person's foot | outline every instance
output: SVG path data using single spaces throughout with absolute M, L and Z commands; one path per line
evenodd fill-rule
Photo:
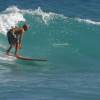
M 10 52 L 6 51 L 6 55 L 9 55 L 9 53 Z
M 14 56 L 17 58 L 19 58 L 19 55 L 17 54 Z

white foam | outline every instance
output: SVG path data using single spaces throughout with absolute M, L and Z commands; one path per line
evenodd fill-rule
M 4 34 L 5 36 L 7 31 L 7 30 L 11 28 L 13 26 L 15 26 L 19 23 L 17 22 L 24 21 L 25 21 L 25 18 L 24 18 L 22 13 L 20 12 L 20 8 L 19 10 L 16 6 L 13 6 L 8 8 L 0 14 L 0 33 Z
M 14 61 L 15 59 L 15 57 L 10 57 L 12 56 L 9 57 L 5 56 L 7 57 L 3 56 L 5 57 L 0 57 L 0 60 L 7 61 Z
M 31 10 L 23 10 L 24 13 L 26 13 L 30 14 L 34 16 L 40 16 L 42 20 L 45 24 L 48 24 L 48 21 L 52 20 L 59 17 L 65 19 L 67 19 L 67 17 L 65 17 L 65 16 L 61 14 L 57 14 L 52 12 L 44 12 L 39 6 L 37 9 L 33 10 L 29 9 Z
M 100 22 L 93 21 L 89 19 L 84 19 L 76 18 L 76 20 L 80 22 L 84 22 L 89 24 L 100 25 Z
M 44 12 L 39 6 L 38 8 L 34 10 L 30 9 L 20 9 L 15 6 L 11 6 L 5 10 L 2 12 L 1 11 L 0 18 L 0 33 L 4 34 L 5 36 L 6 34 L 8 29 L 10 29 L 13 25 L 13 27 L 17 25 L 18 23 L 18 22 L 22 21 L 26 21 L 25 17 L 24 19 L 24 14 L 31 14 L 33 16 L 40 17 L 42 21 L 46 24 L 48 24 L 48 21 L 52 20 L 56 18 L 60 18 L 59 17 L 64 19 L 68 18 L 66 17 L 65 16 L 61 14 L 57 14 L 52 12 Z
M 6 52 L 0 52 L 0 60 L 5 61 L 12 61 L 16 60 L 16 57 L 12 56 L 9 56 L 4 53 Z

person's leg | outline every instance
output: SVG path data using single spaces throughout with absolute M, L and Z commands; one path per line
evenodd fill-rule
M 16 43 L 15 48 L 15 56 L 18 56 L 18 54 L 17 54 L 19 49 L 19 45 L 20 44 Z
M 6 50 L 6 54 L 9 55 L 10 50 L 12 49 L 12 45 L 9 45 L 11 46 L 7 49 L 9 50 Z
M 6 52 L 9 56 L 9 53 L 12 48 L 14 44 L 14 38 L 11 32 L 12 31 L 8 31 L 7 34 L 8 42 L 10 45 L 10 46 L 6 51 Z

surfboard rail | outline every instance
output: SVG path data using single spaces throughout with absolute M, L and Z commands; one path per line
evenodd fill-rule
M 49 61 L 47 59 L 39 58 L 34 58 L 26 57 L 19 55 L 15 57 L 18 59 L 28 61 Z

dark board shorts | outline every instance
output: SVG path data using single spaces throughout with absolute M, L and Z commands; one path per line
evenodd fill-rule
M 15 37 L 12 33 L 13 32 L 8 31 L 7 33 L 8 41 L 10 45 L 16 45 L 14 44 L 18 43 L 18 39 L 16 38 Z

